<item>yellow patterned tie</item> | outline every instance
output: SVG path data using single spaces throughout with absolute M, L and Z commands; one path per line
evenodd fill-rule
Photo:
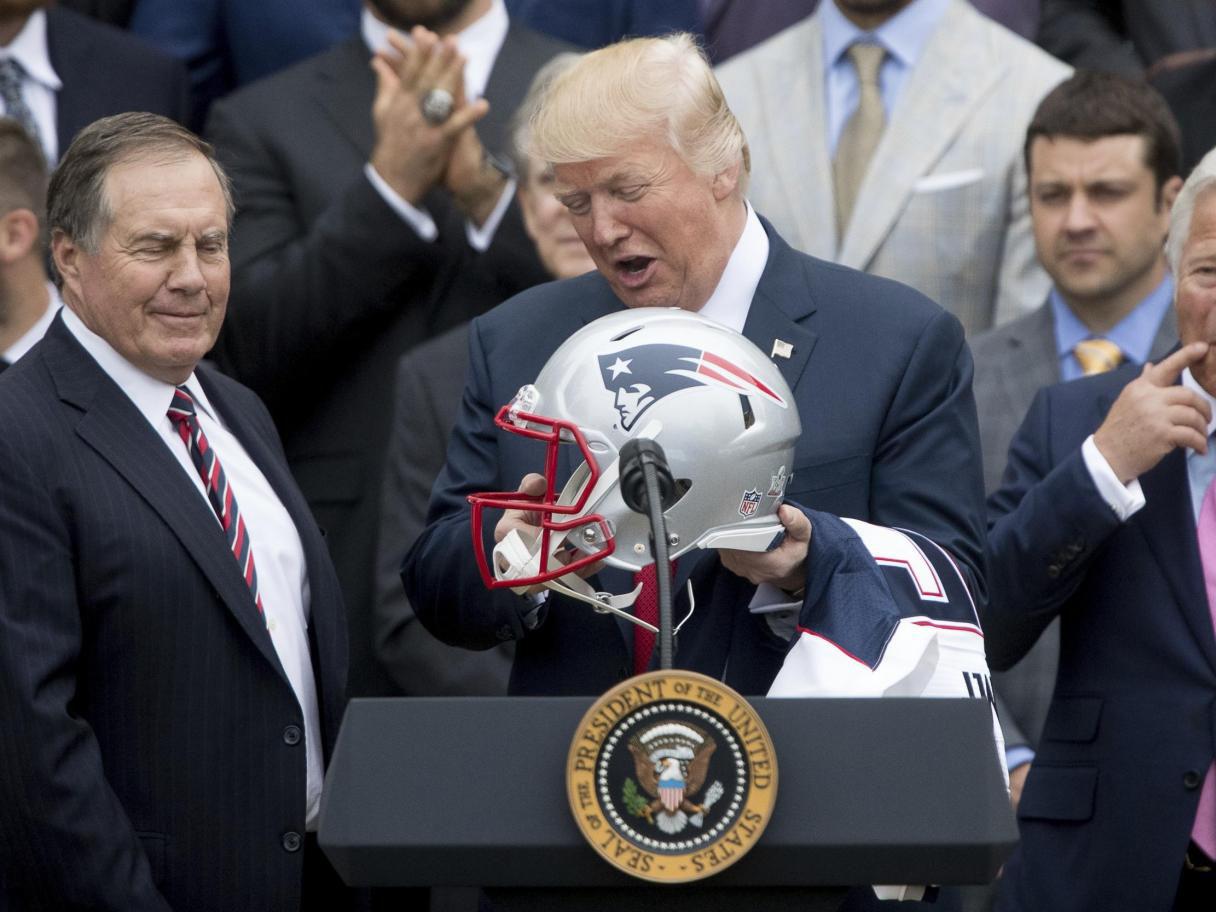
M 1116 368 L 1124 359 L 1123 354 L 1117 344 L 1106 339 L 1098 338 L 1089 338 L 1078 342 L 1074 348 L 1073 353 L 1086 376 L 1103 373 Z
M 860 92 L 858 106 L 844 126 L 837 143 L 833 168 L 838 238 L 842 239 L 849 223 L 857 195 L 874 151 L 878 144 L 885 126 L 885 115 L 879 83 L 879 71 L 886 54 L 885 48 L 872 44 L 853 44 L 846 52 L 857 73 Z

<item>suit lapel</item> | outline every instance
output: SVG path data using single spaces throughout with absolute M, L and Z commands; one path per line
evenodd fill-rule
M 784 46 L 785 54 L 758 62 L 756 73 L 763 112 L 758 120 L 769 134 L 767 145 L 771 148 L 776 181 L 790 199 L 799 201 L 789 208 L 796 222 L 795 236 L 804 251 L 824 259 L 834 259 L 838 245 L 832 191 L 832 164 L 827 141 L 822 28 L 817 14 L 795 28 L 800 34 L 799 39 Z
M 1216 671 L 1216 640 L 1205 587 L 1196 534 L 1185 451 L 1175 450 L 1166 456 L 1159 465 L 1141 478 L 1146 504 L 1138 524 L 1175 597 L 1178 606 L 1210 665 Z
M 752 301 L 742 333 L 773 361 L 797 398 L 797 387 L 817 341 L 817 334 L 802 324 L 816 310 L 804 270 L 804 263 L 778 235 L 767 221 L 761 218 L 770 244 L 769 257 Z M 791 347 L 788 357 L 774 356 L 775 344 L 781 342 Z
M 1000 366 L 1001 387 L 1018 425 L 1024 415 L 1026 406 L 1040 389 L 1060 381 L 1056 351 L 1054 319 L 1050 306 L 1045 304 L 1023 325 L 1024 330 L 1011 335 L 1009 339 L 1010 350 Z
M 837 262 L 856 268 L 865 269 L 908 202 L 916 181 L 927 174 L 963 128 L 975 106 L 1005 74 L 1005 64 L 988 56 L 978 15 L 959 2 L 951 3 L 906 80 L 891 119 L 869 165 L 854 208 L 866 217 L 852 220 L 846 232 Z
M 1166 311 L 1151 346 L 1148 357 L 1150 361 L 1158 361 L 1179 345 L 1176 310 L 1171 305 Z
M 476 124 L 477 133 L 486 148 L 497 153 L 505 153 L 511 145 L 508 131 L 511 118 L 521 102 L 529 86 L 538 62 L 528 54 L 518 27 L 510 26 L 500 50 L 494 61 L 484 95 L 490 106 L 486 116 Z
M 64 153 L 75 134 L 99 115 L 90 105 L 95 76 L 92 66 L 92 46 L 86 35 L 71 27 L 74 23 L 63 18 L 56 8 L 46 9 L 48 57 L 62 84 L 56 95 L 56 127 L 60 157 Z
M 279 674 L 286 678 L 264 624 L 209 505 L 200 496 L 154 430 L 117 385 L 93 361 L 57 317 L 48 334 L 46 361 L 61 399 L 83 413 L 75 429 L 80 438 L 110 464 L 161 518 L 210 582 L 233 617 Z
M 318 66 L 314 94 L 317 103 L 341 134 L 353 144 L 362 159 L 370 158 L 375 140 L 374 129 L 370 112 L 375 95 L 375 77 L 370 65 L 371 54 L 360 36 L 355 36 L 328 53 Z

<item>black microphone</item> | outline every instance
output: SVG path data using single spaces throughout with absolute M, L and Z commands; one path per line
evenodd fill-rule
M 626 505 L 634 512 L 647 514 L 650 508 L 643 466 L 649 465 L 653 467 L 658 487 L 661 510 L 667 510 L 676 500 L 676 485 L 662 448 L 655 440 L 644 438 L 631 438 L 622 446 L 619 456 L 620 469 L 619 480 L 622 497 Z

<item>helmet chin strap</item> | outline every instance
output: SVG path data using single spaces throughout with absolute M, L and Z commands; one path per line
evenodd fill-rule
M 543 582 L 544 587 L 561 595 L 589 605 L 598 612 L 613 614 L 655 633 L 659 632 L 657 627 L 638 618 L 626 610 L 633 605 L 642 589 L 642 583 L 638 583 L 632 591 L 619 595 L 594 590 L 587 582 L 576 574 L 566 574 L 556 579 Z M 507 580 L 533 577 L 539 573 L 539 554 L 534 552 L 517 529 L 513 529 L 494 547 L 493 563 L 496 579 Z M 691 579 L 687 585 L 690 610 L 675 628 L 673 634 L 677 634 L 695 612 L 695 599 Z M 528 587 L 512 588 L 516 594 L 523 595 Z

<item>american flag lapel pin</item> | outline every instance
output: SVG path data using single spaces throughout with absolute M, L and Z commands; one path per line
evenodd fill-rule
M 791 358 L 793 351 L 793 345 L 781 339 L 774 339 L 770 358 L 774 358 L 779 357 L 785 359 Z

